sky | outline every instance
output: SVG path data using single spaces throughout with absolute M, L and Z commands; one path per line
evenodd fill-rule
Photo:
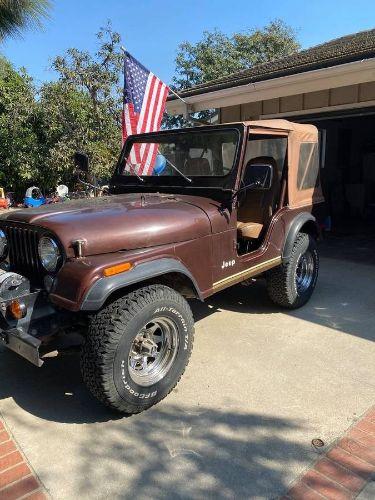
M 24 33 L 22 39 L 8 40 L 0 47 L 0 51 L 18 68 L 24 65 L 38 84 L 57 77 L 50 68 L 51 60 L 57 55 L 62 55 L 70 46 L 84 50 L 95 51 L 96 45 L 95 33 L 111 19 L 114 29 L 120 33 L 127 49 L 148 68 L 167 83 L 171 81 L 174 71 L 174 61 L 178 45 L 185 40 L 193 43 L 199 41 L 203 31 L 217 28 L 230 35 L 235 32 L 243 32 L 250 28 L 261 27 L 274 18 L 282 19 L 298 31 L 298 37 L 303 49 L 341 36 L 375 27 L 375 0 L 241 0 L 136 0 L 52 0 L 50 19 L 44 22 L 44 30 Z

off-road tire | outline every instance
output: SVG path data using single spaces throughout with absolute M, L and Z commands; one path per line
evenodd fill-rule
M 184 372 L 189 360 L 193 345 L 194 329 L 194 320 L 190 307 L 185 299 L 178 293 L 169 287 L 161 285 L 149 285 L 136 290 L 110 303 L 91 317 L 86 341 L 83 347 L 81 359 L 81 370 L 84 381 L 91 392 L 98 400 L 111 408 L 126 414 L 138 413 L 147 409 L 159 402 L 169 394 L 177 384 Z M 128 365 L 129 354 L 134 339 L 145 324 L 154 317 L 161 313 L 175 323 L 178 337 L 178 347 L 173 363 L 168 371 L 162 379 L 151 386 L 146 387 L 136 384 L 131 378 Z
M 268 294 L 271 300 L 276 304 L 283 307 L 291 309 L 295 309 L 300 307 L 307 303 L 311 296 L 315 288 L 318 275 L 319 265 L 319 258 L 316 241 L 311 235 L 304 233 L 299 233 L 295 241 L 289 260 L 276 268 L 269 271 L 266 276 Z M 305 291 L 300 292 L 297 287 L 296 280 L 296 271 L 299 260 L 306 252 L 310 253 L 313 263 L 313 272 L 311 282 Z

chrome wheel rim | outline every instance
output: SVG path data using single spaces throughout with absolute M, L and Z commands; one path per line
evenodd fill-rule
M 312 254 L 308 251 L 301 255 L 298 260 L 296 268 L 295 277 L 296 288 L 298 293 L 302 293 L 308 290 L 311 285 L 313 281 L 314 275 L 314 260 Z
M 177 325 L 169 318 L 163 317 L 159 317 L 153 319 L 144 326 L 136 336 L 132 343 L 128 359 L 128 368 L 130 376 L 136 384 L 147 387 L 152 385 L 163 379 L 170 369 L 174 361 L 177 354 L 179 339 Z

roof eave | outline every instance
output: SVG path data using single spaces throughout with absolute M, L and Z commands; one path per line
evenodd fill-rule
M 375 57 L 358 60 L 317 69 L 268 78 L 257 81 L 243 82 L 239 85 L 226 87 L 208 91 L 198 92 L 187 97 L 186 93 L 182 96 L 192 111 L 196 111 L 240 104 L 304 93 L 366 82 L 375 80 Z M 185 106 L 182 101 L 176 99 L 167 101 L 167 111 L 171 114 L 183 114 Z

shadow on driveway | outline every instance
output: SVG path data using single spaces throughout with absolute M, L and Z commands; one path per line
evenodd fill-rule
M 74 460 L 75 473 L 70 480 L 76 482 L 72 487 L 77 496 L 101 498 L 108 497 L 130 498 L 135 491 L 138 498 L 166 499 L 171 498 L 246 498 L 258 496 L 262 498 L 276 498 L 284 492 L 293 477 L 293 468 L 309 462 L 314 456 L 307 443 L 303 446 L 295 441 L 295 435 L 305 431 L 299 422 L 274 416 L 247 413 L 240 409 L 222 408 L 215 409 L 198 405 L 191 407 L 166 400 L 145 413 L 127 418 L 107 410 L 92 398 L 81 381 L 77 356 L 49 360 L 41 371 L 26 363 L 11 352 L 1 352 L 0 379 L 7 382 L 0 385 L 0 400 L 11 396 L 18 405 L 29 414 L 36 415 L 37 419 L 25 418 L 21 411 L 13 412 L 7 414 L 16 427 L 27 428 L 27 432 L 37 434 L 46 460 Z M 77 424 L 68 427 L 70 434 L 66 435 L 66 426 L 54 426 L 44 433 L 41 419 L 62 423 Z M 57 443 L 56 455 L 51 456 L 46 445 L 52 428 L 56 444 L 49 447 L 54 449 Z
M 1 362 L 0 367 L 0 401 L 11 396 L 19 406 L 29 413 L 46 420 L 67 423 L 82 423 L 103 422 L 122 418 L 122 416 L 107 409 L 93 398 L 82 382 L 80 370 L 79 354 L 66 355 L 46 360 L 42 368 L 38 368 L 21 358 L 17 354 L 0 347 Z
M 127 492 L 136 492 L 137 498 L 169 499 L 174 498 L 276 498 L 284 492 L 291 480 L 293 466 L 308 458 L 309 453 L 289 435 L 299 429 L 298 423 L 279 418 L 227 410 L 226 411 L 202 407 L 191 409 L 166 403 L 132 419 L 104 434 L 97 433 L 94 429 L 86 435 L 81 452 L 80 474 L 84 479 L 80 488 L 81 493 L 96 487 L 90 478 L 105 480 L 109 477 L 116 477 L 120 465 L 127 474 Z M 100 471 L 97 466 L 97 460 L 106 465 Z M 126 496 L 126 492 L 117 490 L 116 494 Z

